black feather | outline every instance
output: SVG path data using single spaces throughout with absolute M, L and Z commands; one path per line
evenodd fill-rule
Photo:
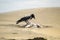
M 25 21 L 25 22 L 29 20 L 30 19 L 34 18 L 35 20 L 35 18 L 34 14 L 32 14 L 29 16 L 23 17 L 16 22 L 16 24 L 21 23 L 19 22 Z

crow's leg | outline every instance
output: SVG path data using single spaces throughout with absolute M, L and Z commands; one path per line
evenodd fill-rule
M 27 21 L 26 22 L 26 26 L 24 27 L 30 28 L 31 24 L 31 22 Z
M 24 21 L 26 22 L 26 25 L 32 24 L 28 21 Z

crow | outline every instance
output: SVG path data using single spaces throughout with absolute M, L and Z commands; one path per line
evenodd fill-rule
M 29 19 L 30 19 L 34 18 L 35 20 L 35 15 L 33 14 L 29 15 L 31 16 L 22 17 L 21 19 L 17 20 L 16 24 L 18 24 L 23 21 L 27 23 Z

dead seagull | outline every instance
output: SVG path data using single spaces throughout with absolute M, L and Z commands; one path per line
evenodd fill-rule
M 29 15 L 31 16 L 22 17 L 21 19 L 17 20 L 16 24 L 18 24 L 23 21 L 27 23 L 28 25 L 29 21 L 28 22 L 29 18 L 31 20 L 33 17 L 35 20 L 35 15 L 33 14 Z

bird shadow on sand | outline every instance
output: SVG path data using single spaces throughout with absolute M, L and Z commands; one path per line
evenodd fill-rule
M 13 27 L 24 28 L 26 27 L 26 25 L 20 26 L 22 25 L 10 24 L 0 24 L 0 28 L 1 26 L 8 27 Z M 51 28 L 53 26 L 47 26 L 44 25 L 41 27 L 38 28 Z M 31 27 L 30 26 L 30 28 L 31 28 Z

